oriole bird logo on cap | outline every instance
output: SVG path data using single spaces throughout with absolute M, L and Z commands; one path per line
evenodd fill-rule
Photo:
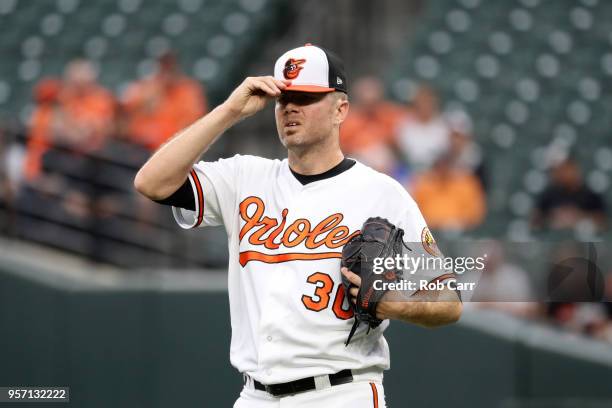
M 302 64 L 306 63 L 306 59 L 295 59 L 291 58 L 286 61 L 284 69 L 283 74 L 286 79 L 296 79 L 299 73 L 303 68 Z

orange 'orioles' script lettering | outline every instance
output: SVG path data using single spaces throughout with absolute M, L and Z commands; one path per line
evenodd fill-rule
M 262 246 L 267 249 L 274 250 L 281 247 L 292 248 L 304 243 L 305 247 L 309 249 L 314 249 L 324 246 L 330 249 L 340 248 L 360 231 L 350 234 L 349 228 L 340 224 L 345 217 L 339 213 L 333 214 L 325 218 L 313 227 L 309 220 L 301 218 L 294 221 L 286 227 L 288 210 L 284 209 L 281 214 L 281 220 L 264 216 L 265 206 L 263 200 L 258 197 L 250 196 L 241 202 L 239 208 L 240 217 L 246 222 L 239 232 L 240 242 L 248 234 L 248 242 L 254 246 Z M 320 252 L 269 254 L 251 250 L 240 252 L 240 264 L 244 267 L 250 260 L 268 263 L 277 263 L 295 260 L 315 260 L 337 258 L 341 258 L 341 252 Z

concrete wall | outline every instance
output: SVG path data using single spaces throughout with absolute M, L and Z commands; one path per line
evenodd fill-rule
M 229 344 L 230 332 L 227 297 L 223 290 L 213 290 L 188 283 L 177 273 L 172 286 L 162 285 L 155 279 L 145 279 L 136 284 L 117 278 L 102 284 L 94 284 L 89 280 L 67 278 L 22 265 L 0 262 L 0 386 L 27 385 L 71 386 L 71 406 L 89 407 L 231 407 L 241 389 L 241 376 L 229 365 Z M 494 407 L 517 400 L 573 398 L 579 400 L 612 399 L 612 349 L 608 346 L 583 339 L 560 336 L 555 332 L 491 313 L 466 313 L 460 324 L 431 331 L 393 321 L 387 333 L 392 353 L 392 368 L 385 376 L 387 402 L 394 407 Z

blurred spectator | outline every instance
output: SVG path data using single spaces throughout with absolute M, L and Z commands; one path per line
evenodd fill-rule
M 157 148 L 177 132 L 187 126 L 207 112 L 207 105 L 202 86 L 196 81 L 181 73 L 175 53 L 166 53 L 159 58 L 157 72 L 150 76 L 134 83 L 129 86 L 123 97 L 123 108 L 126 122 L 124 131 L 130 141 L 152 150 Z
M 609 270 L 606 276 L 605 285 L 605 293 L 604 297 L 605 303 L 606 313 L 611 324 L 612 322 L 612 270 Z
M 578 223 L 583 222 L 591 223 L 597 230 L 605 229 L 607 218 L 607 211 L 603 196 L 594 192 L 584 183 L 578 163 L 571 158 L 567 158 L 553 167 L 551 170 L 549 187 L 538 197 L 531 224 L 536 228 L 547 228 L 552 230 L 569 229 L 574 228 Z
M 21 170 L 25 154 L 25 150 L 23 145 L 24 137 L 18 129 L 0 118 L 0 202 L 10 205 L 18 190 L 21 183 L 22 175 L 23 174 Z
M 6 218 L 0 212 L 0 230 L 10 235 L 14 233 L 15 211 L 15 203 L 23 181 L 23 165 L 25 157 L 25 137 L 20 126 L 13 122 L 0 119 L 0 209 L 4 208 L 6 211 Z
M 57 128 L 53 131 L 54 144 L 66 147 L 73 151 L 82 152 L 90 152 L 100 148 L 115 129 L 115 102 L 112 94 L 96 82 L 97 78 L 96 70 L 90 62 L 82 59 L 71 61 L 66 68 L 59 98 L 61 109 L 61 120 L 57 121 Z
M 396 170 L 397 160 L 391 147 L 395 129 L 405 112 L 402 108 L 390 102 L 384 100 L 384 91 L 382 82 L 376 77 L 363 77 L 356 81 L 352 91 L 352 103 L 350 112 L 340 129 L 340 140 L 343 151 L 347 154 L 378 170 L 387 174 L 391 174 Z
M 34 94 L 35 108 L 30 119 L 29 128 L 29 134 L 27 146 L 27 155 L 25 163 L 24 174 L 27 180 L 32 181 L 40 175 L 42 166 L 42 158 L 53 142 L 54 138 L 53 133 L 60 125 L 59 123 L 62 117 L 61 108 L 59 102 L 59 97 L 61 89 L 61 84 L 60 80 L 53 78 L 44 78 L 34 87 Z
M 424 217 L 430 228 L 445 230 L 462 230 L 474 228 L 482 222 L 486 211 L 486 201 L 484 192 L 480 183 L 476 177 L 470 173 L 453 167 L 453 159 L 449 153 L 445 153 L 437 159 L 431 169 L 416 176 L 411 189 L 412 195 L 422 212 Z
M 414 170 L 421 170 L 428 169 L 436 158 L 448 150 L 450 144 L 448 127 L 439 112 L 438 98 L 433 90 L 423 84 L 417 91 L 413 99 L 408 116 L 399 126 L 397 136 L 397 143 L 405 159 Z
M 9 211 L 14 207 L 12 206 L 14 193 L 10 181 L 8 173 L 8 162 L 9 152 L 7 136 L 4 128 L 4 124 L 0 121 L 0 233 L 5 233 L 9 228 L 6 221 L 8 217 L 4 217 L 2 212 L 7 210 Z
M 593 330 L 593 334 L 596 338 L 612 343 L 612 271 L 609 271 L 606 277 L 605 286 L 605 290 L 604 303 L 602 303 L 606 317 L 606 319 L 600 324 L 595 326 Z
M 475 175 L 480 181 L 485 191 L 487 186 L 485 176 L 485 167 L 483 161 L 483 157 L 481 147 L 473 140 L 473 126 L 471 118 L 463 111 L 457 111 L 447 112 L 444 117 L 450 132 L 450 152 L 454 162 L 454 166 L 462 170 L 467 171 Z
M 519 317 L 534 317 L 538 311 L 538 305 L 534 302 L 532 286 L 526 271 L 518 266 L 507 261 L 501 243 L 490 241 L 482 252 L 487 254 L 484 270 L 478 282 L 471 302 L 478 302 L 477 307 L 492 308 L 506 312 Z
M 97 72 L 88 60 L 78 59 L 72 61 L 66 66 L 62 80 L 47 78 L 38 83 L 34 91 L 36 106 L 30 118 L 26 160 L 24 166 L 24 171 L 28 184 L 24 190 L 19 205 L 26 212 L 54 214 L 56 221 L 72 223 L 78 220 L 89 222 L 94 202 L 102 193 L 95 180 L 100 171 L 98 163 L 92 153 L 101 151 L 115 131 L 115 100 L 110 92 L 97 83 Z
M 569 331 L 580 333 L 600 338 L 609 341 L 610 330 L 609 323 L 603 303 L 575 302 L 553 302 L 548 304 L 547 315 L 555 325 Z
M 582 244 L 572 241 L 563 241 L 556 245 L 552 254 L 547 280 L 548 296 L 550 301 L 547 305 L 546 314 L 550 322 L 566 330 L 600 338 L 607 339 L 610 322 L 606 303 L 599 302 L 602 296 L 612 295 L 609 287 L 603 286 L 612 282 L 610 276 L 602 276 L 602 282 L 597 278 L 599 271 L 593 269 L 593 262 L 600 267 L 602 263 L 596 261 L 597 258 L 601 259 L 601 254 L 597 257 L 591 244 Z

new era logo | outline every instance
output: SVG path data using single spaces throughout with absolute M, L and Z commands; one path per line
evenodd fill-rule
M 339 85 L 343 83 L 342 79 L 339 77 L 336 78 L 336 83 Z

